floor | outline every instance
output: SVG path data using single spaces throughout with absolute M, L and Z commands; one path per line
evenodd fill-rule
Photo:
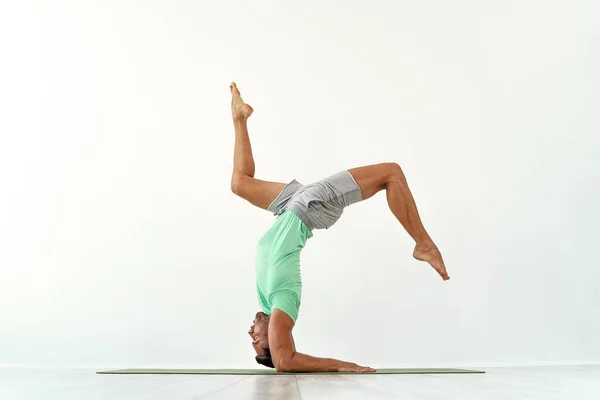
M 78 369 L 0 368 L 0 400 L 81 400 L 109 399 L 130 400 L 152 400 L 159 399 L 180 400 L 296 399 L 306 400 L 319 399 L 492 399 L 567 399 L 571 400 L 600 399 L 600 366 L 553 367 L 486 368 L 486 374 L 460 375 L 353 375 L 319 376 L 304 375 L 288 376 L 212 376 L 190 375 L 97 375 L 94 370 Z

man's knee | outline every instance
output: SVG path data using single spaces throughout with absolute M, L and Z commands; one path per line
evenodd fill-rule
M 233 193 L 239 196 L 242 196 L 243 190 L 245 183 L 245 176 L 241 174 L 234 173 L 231 180 L 231 189 Z
M 394 162 L 389 162 L 391 163 L 386 163 L 389 172 L 389 180 L 392 181 L 399 181 L 403 182 L 406 180 L 403 172 L 399 164 Z

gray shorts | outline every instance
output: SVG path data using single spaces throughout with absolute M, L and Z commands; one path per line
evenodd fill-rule
M 360 188 L 352 176 L 348 171 L 343 171 L 311 184 L 303 185 L 294 179 L 288 184 L 267 209 L 277 216 L 287 210 L 294 212 L 306 225 L 310 230 L 317 229 L 326 229 L 330 227 L 341 217 L 344 208 L 362 200 Z

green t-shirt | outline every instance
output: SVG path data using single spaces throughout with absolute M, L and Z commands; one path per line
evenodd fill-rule
M 259 241 L 257 249 L 256 268 L 256 285 L 260 307 L 265 314 L 271 315 L 273 309 L 277 308 L 290 316 L 295 323 L 297 318 L 301 299 L 301 291 L 302 287 L 300 267 L 300 253 L 306 242 L 313 234 L 296 214 L 290 211 L 284 211 L 276 220 L 272 226 Z

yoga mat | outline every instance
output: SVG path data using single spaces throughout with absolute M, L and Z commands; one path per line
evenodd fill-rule
M 190 374 L 213 375 L 277 375 L 296 374 L 325 375 L 348 374 L 358 374 L 350 372 L 323 372 L 301 373 L 281 373 L 271 369 L 123 369 L 119 370 L 99 371 L 97 374 Z M 444 368 L 405 368 L 403 369 L 379 369 L 374 374 L 454 374 L 477 373 L 484 373 L 484 371 L 475 370 Z M 374 373 L 362 373 L 365 374 L 372 374 Z

